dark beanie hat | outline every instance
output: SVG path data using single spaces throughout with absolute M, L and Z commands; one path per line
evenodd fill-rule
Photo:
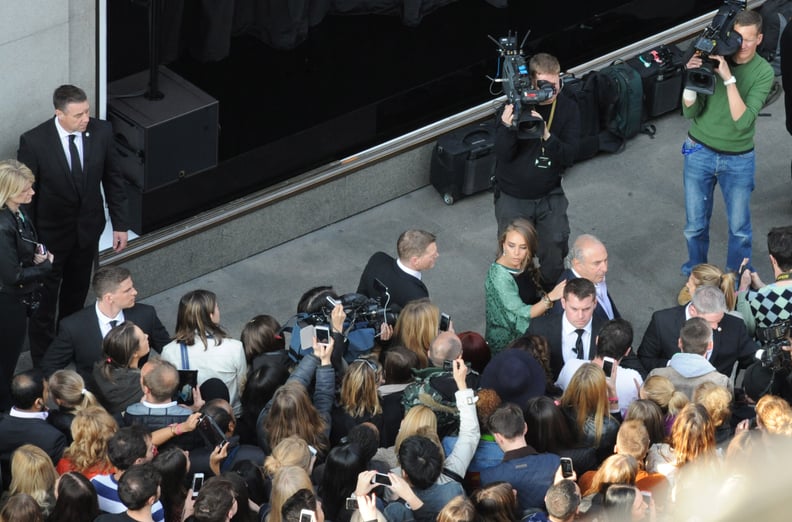
M 540 363 L 529 353 L 521 349 L 514 348 L 504 350 L 491 359 L 481 376 L 479 383 L 480 388 L 486 388 L 495 390 L 504 403 L 509 402 L 515 403 L 524 409 L 529 399 L 535 397 L 543 395 L 545 391 L 546 381 L 544 371 Z

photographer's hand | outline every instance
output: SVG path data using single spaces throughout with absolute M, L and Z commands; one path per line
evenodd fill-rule
M 689 60 L 685 66 L 686 69 L 694 69 L 699 68 L 702 66 L 703 62 L 702 58 L 698 55 L 694 54 Z
M 718 66 L 716 71 L 723 81 L 729 80 L 732 76 L 728 63 L 724 57 L 719 55 L 710 55 L 710 57 L 718 62 Z
M 339 304 L 332 309 L 331 315 L 331 325 L 332 331 L 339 333 L 343 333 L 343 328 L 344 322 L 346 318 L 346 314 L 343 308 L 343 305 Z
M 505 104 L 503 110 L 501 117 L 501 121 L 508 127 L 512 126 L 514 115 L 514 108 L 512 104 Z

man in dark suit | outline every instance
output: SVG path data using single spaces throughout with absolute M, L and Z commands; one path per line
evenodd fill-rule
M 80 310 L 84 305 L 100 237 L 105 225 L 104 207 L 100 187 L 104 189 L 113 227 L 113 248 L 120 252 L 127 244 L 127 200 L 123 178 L 114 161 L 113 135 L 110 123 L 90 118 L 90 107 L 84 90 L 71 85 L 62 85 L 54 91 L 55 117 L 21 135 L 17 159 L 29 167 L 36 177 L 35 194 L 29 210 L 40 240 L 54 255 L 53 267 L 44 284 L 39 308 L 31 318 L 30 333 L 31 354 L 34 365 L 38 366 L 56 331 L 56 309 L 61 318 Z
M 646 374 L 655 368 L 665 367 L 672 356 L 680 351 L 678 343 L 680 331 L 686 320 L 692 317 L 703 317 L 713 330 L 713 347 L 711 352 L 705 355 L 711 364 L 721 373 L 731 377 L 735 361 L 739 361 L 741 367 L 746 367 L 755 361 L 754 356 L 758 347 L 748 334 L 743 319 L 725 313 L 727 309 L 723 292 L 718 287 L 702 286 L 696 289 L 691 303 L 654 312 L 638 351 L 638 357 Z
M 608 269 L 608 254 L 604 244 L 595 236 L 588 234 L 583 234 L 577 237 L 570 253 L 570 267 L 564 271 L 558 281 L 567 280 L 578 277 L 587 279 L 593 283 L 596 291 L 597 305 L 594 314 L 604 321 L 622 317 L 617 308 L 607 289 L 605 280 Z M 560 302 L 556 302 L 552 313 L 560 314 L 562 310 Z
M 43 375 L 37 370 L 30 370 L 16 375 L 11 384 L 11 391 L 13 406 L 9 413 L 0 416 L 0 463 L 3 479 L 6 485 L 10 482 L 10 461 L 14 451 L 24 444 L 34 444 L 46 452 L 56 465 L 68 444 L 64 434 L 47 422 L 46 404 L 47 400 L 47 390 Z
M 386 303 L 387 297 L 384 292 L 375 285 L 375 278 L 383 283 L 387 288 L 390 295 L 390 305 L 397 305 L 400 309 L 410 301 L 428 297 L 428 291 L 421 279 L 421 273 L 434 267 L 438 254 L 435 235 L 421 230 L 407 230 L 401 234 L 397 242 L 398 260 L 383 252 L 377 252 L 369 260 L 361 276 L 357 292 L 371 298 L 380 298 L 383 305 Z
M 150 346 L 158 352 L 170 341 L 170 336 L 158 317 L 153 307 L 135 302 L 137 292 L 134 287 L 130 271 L 125 268 L 117 266 L 106 266 L 98 269 L 93 278 L 92 287 L 96 295 L 96 303 L 85 308 L 61 321 L 59 332 L 46 352 L 41 364 L 44 372 L 49 375 L 73 362 L 89 388 L 93 388 L 92 372 L 94 364 L 102 358 L 102 340 L 112 328 L 127 320 L 135 323 L 149 338 Z
M 592 360 L 596 352 L 596 338 L 601 328 L 606 322 L 594 313 L 597 303 L 596 293 L 593 282 L 583 278 L 574 278 L 567 281 L 562 299 L 563 313 L 540 316 L 531 320 L 526 334 L 543 336 L 547 341 L 550 351 L 550 365 L 555 381 L 566 361 L 574 358 Z

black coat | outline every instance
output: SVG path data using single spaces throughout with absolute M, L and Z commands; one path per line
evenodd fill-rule
M 409 302 L 417 299 L 429 297 L 428 290 L 422 281 L 408 274 L 398 267 L 396 260 L 384 252 L 377 252 L 369 260 L 361 276 L 357 292 L 371 298 L 381 298 L 381 302 L 384 306 L 386 297 L 374 288 L 374 278 L 378 279 L 387 287 L 391 297 L 389 306 L 397 305 L 401 308 Z
M 92 374 L 94 363 L 102 358 L 102 336 L 94 305 L 92 304 L 64 319 L 60 323 L 58 334 L 47 350 L 42 361 L 42 368 L 47 376 L 59 369 L 63 369 L 73 362 L 76 370 L 84 379 L 89 388 L 93 388 L 93 378 Z M 153 306 L 137 303 L 131 308 L 123 310 L 124 318 L 135 323 L 142 331 L 148 335 L 151 348 L 159 353 L 170 340 L 170 335 L 162 324 Z
M 114 231 L 124 231 L 128 230 L 127 199 L 123 176 L 115 160 L 112 128 L 109 122 L 91 118 L 86 131 L 83 135 L 83 168 L 85 179 L 83 186 L 79 187 L 71 173 L 53 117 L 21 135 L 17 158 L 31 169 L 36 177 L 35 194 L 29 210 L 41 240 L 54 253 L 70 251 L 74 246 L 87 247 L 97 243 L 105 225 L 104 208 L 100 185 L 104 190 Z
M 638 357 L 646 373 L 657 367 L 665 367 L 669 359 L 679 351 L 678 345 L 679 333 L 686 320 L 686 304 L 654 312 L 638 350 Z M 730 376 L 735 362 L 740 361 L 740 367 L 746 367 L 753 362 L 757 345 L 749 336 L 744 323 L 741 319 L 726 313 L 713 334 L 713 350 L 709 361 L 722 374 Z
M 526 334 L 536 335 L 540 335 L 546 339 L 548 343 L 550 354 L 550 366 L 553 374 L 553 378 L 557 379 L 560 372 L 563 367 L 564 363 L 562 352 L 562 324 L 563 314 L 552 314 L 538 317 L 531 320 Z M 595 341 L 598 333 L 607 320 L 604 320 L 595 313 L 592 315 L 592 332 L 590 338 L 590 344 L 588 352 L 589 359 L 593 359 L 596 353 L 596 345 Z

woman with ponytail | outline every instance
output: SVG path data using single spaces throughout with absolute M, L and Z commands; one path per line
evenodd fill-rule
M 49 422 L 65 434 L 68 442 L 72 443 L 71 430 L 71 425 L 76 413 L 90 406 L 98 406 L 99 404 L 94 394 L 87 390 L 84 380 L 76 371 L 63 369 L 52 374 L 48 380 L 48 386 L 50 395 L 57 406 L 57 409 L 50 410 L 48 417 Z
M 140 383 L 140 371 L 138 367 L 139 360 L 150 352 L 148 337 L 137 325 L 130 321 L 125 321 L 110 330 L 103 341 L 103 358 L 95 364 L 93 374 L 99 401 L 110 414 L 118 416 L 132 403 L 139 402 L 143 395 Z

